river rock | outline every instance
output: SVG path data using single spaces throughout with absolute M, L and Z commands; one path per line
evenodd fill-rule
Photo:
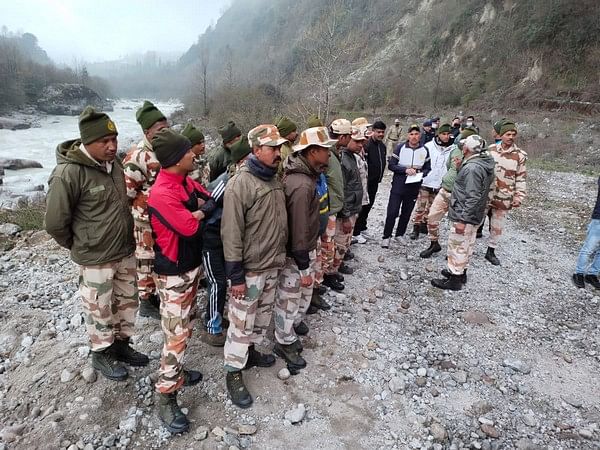
M 285 380 L 289 378 L 290 378 L 291 374 L 289 370 L 286 368 L 282 368 L 278 373 L 277 375 L 280 380 Z
M 433 437 L 434 441 L 442 443 L 447 441 L 448 439 L 448 434 L 445 428 L 440 424 L 436 422 L 433 422 L 430 427 L 430 432 Z
M 306 410 L 303 404 L 298 404 L 298 406 L 294 409 L 286 412 L 285 415 L 285 419 L 289 421 L 290 423 L 295 424 L 300 422 L 304 419 L 306 412 Z
M 13 131 L 27 129 L 31 128 L 31 123 L 23 120 L 11 119 L 13 118 L 0 117 L 0 129 L 9 129 Z
M 8 357 L 15 347 L 17 343 L 18 337 L 14 330 L 10 330 L 5 333 L 0 335 L 0 357 Z
M 528 374 L 531 372 L 531 368 L 524 362 L 521 360 L 513 358 L 507 358 L 503 361 L 503 365 L 523 374 Z
M 94 91 L 88 87 L 81 84 L 61 83 L 55 83 L 46 87 L 43 91 L 37 103 L 40 110 L 48 114 L 59 115 L 79 115 L 87 105 L 92 106 L 98 110 L 107 112 L 113 110 L 111 103 L 104 100 Z
M 463 319 L 465 323 L 472 324 L 489 324 L 490 320 L 486 314 L 480 311 L 474 310 L 467 310 L 463 315 Z
M 13 236 L 22 231 L 21 227 L 15 224 L 9 223 L 4 223 L 0 225 L 0 234 L 8 236 Z
M 5 169 L 12 170 L 18 170 L 34 168 L 43 168 L 42 164 L 38 162 L 33 160 L 21 159 L 0 159 L 0 166 Z
M 66 383 L 74 379 L 76 375 L 76 373 L 65 368 L 61 373 L 60 378 L 61 383 Z

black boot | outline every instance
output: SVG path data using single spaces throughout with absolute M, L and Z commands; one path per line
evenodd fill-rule
M 198 384 L 203 378 L 203 376 L 201 372 L 194 370 L 188 370 L 184 369 L 183 372 L 184 381 L 183 385 L 186 386 L 192 386 Z
M 140 299 L 139 304 L 139 313 L 140 317 L 146 317 L 154 319 L 159 320 L 161 319 L 160 312 L 160 299 L 156 294 L 152 294 L 149 298 L 144 300 Z
M 353 269 L 345 264 L 346 263 L 342 263 L 339 268 L 338 270 L 340 274 L 345 274 L 350 275 L 354 273 L 354 269 Z
M 233 404 L 241 408 L 247 408 L 251 406 L 253 402 L 252 396 L 251 396 L 244 383 L 242 373 L 241 371 L 235 371 L 233 372 L 227 372 L 226 377 L 226 384 L 228 392 Z
M 578 288 L 585 288 L 585 277 L 583 274 L 575 273 L 572 277 L 573 284 Z
M 109 350 L 117 361 L 120 361 L 130 365 L 140 367 L 149 365 L 149 359 L 146 355 L 135 350 L 129 345 L 129 339 L 123 340 L 115 339 L 114 343 L 109 348 Z
M 435 279 L 431 280 L 431 284 L 435 287 L 440 289 L 458 291 L 462 289 L 461 275 L 450 274 L 450 278 Z
M 334 290 L 340 292 L 344 289 L 344 285 L 338 279 L 335 275 L 336 274 L 325 274 L 323 278 L 323 285 L 329 287 Z
M 253 367 L 272 367 L 275 363 L 275 357 L 271 354 L 264 354 L 259 352 L 255 349 L 254 345 L 250 345 L 248 349 L 248 357 L 246 365 L 244 366 L 244 370 Z
M 467 282 L 467 269 L 465 269 L 462 275 L 460 275 L 462 284 L 466 284 Z M 449 270 L 445 269 L 444 268 L 441 272 L 441 273 L 444 277 L 449 278 L 452 274 Z
M 322 285 L 317 285 L 319 286 L 314 287 L 313 291 L 316 291 L 318 295 L 323 295 L 327 293 L 327 291 L 326 287 Z
M 421 258 L 430 258 L 433 254 L 441 251 L 442 249 L 437 240 L 435 241 L 431 241 L 429 248 L 421 252 L 420 255 Z
M 297 335 L 302 336 L 307 335 L 309 331 L 309 329 L 305 322 L 303 321 L 301 321 L 298 325 L 294 325 L 294 331 L 295 331 Z
M 292 344 L 296 349 L 298 353 L 302 353 L 303 349 L 303 345 L 300 339 L 299 338 Z
M 421 223 L 420 226 L 420 233 L 426 235 L 428 234 L 428 228 L 427 223 Z
M 584 279 L 586 283 L 588 283 L 592 285 L 595 289 L 600 289 L 600 281 L 596 275 L 585 275 Z
M 311 300 L 310 306 L 326 311 L 331 309 L 331 305 L 330 305 L 319 295 L 318 295 L 316 290 L 313 290 L 313 294 Z
M 483 236 L 483 231 L 485 220 L 484 221 L 479 227 L 477 230 L 476 234 L 476 238 L 482 238 Z
M 334 272 L 333 275 L 340 283 L 343 283 L 345 281 L 345 277 L 339 272 Z
M 294 369 L 301 369 L 306 367 L 306 362 L 299 354 L 295 344 L 285 345 L 280 344 L 276 343 L 274 347 L 274 353 L 282 358 L 287 362 L 288 366 Z
M 109 379 L 115 381 L 122 381 L 128 378 L 128 371 L 120 362 L 115 359 L 109 348 L 99 351 L 92 351 L 92 367 L 100 372 L 104 376 Z
M 488 247 L 486 252 L 485 259 L 489 261 L 492 264 L 496 266 L 500 265 L 500 260 L 496 257 L 494 248 Z
M 411 240 L 417 240 L 419 236 L 420 232 L 420 226 L 419 224 L 415 224 L 413 227 L 413 230 L 409 237 L 410 237 Z
M 343 261 L 350 261 L 350 260 L 354 259 L 355 256 L 349 249 L 344 256 Z
M 166 428 L 172 433 L 178 434 L 188 431 L 189 427 L 189 422 L 185 414 L 182 412 L 177 403 L 177 392 L 176 392 L 166 394 L 160 393 L 157 394 L 158 412 L 159 417 Z

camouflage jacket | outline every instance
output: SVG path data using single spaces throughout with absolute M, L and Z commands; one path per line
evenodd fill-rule
M 189 175 L 193 180 L 201 184 L 206 189 L 210 181 L 210 165 L 208 159 L 206 155 L 202 155 L 194 158 L 194 160 L 196 167 Z
M 490 201 L 493 208 L 504 210 L 511 210 L 513 199 L 518 198 L 522 202 L 526 196 L 526 168 L 527 154 L 515 145 L 506 150 L 502 149 L 501 144 L 492 144 L 489 148 L 490 153 L 496 161 L 495 171 L 496 179 L 490 191 Z
M 127 194 L 131 203 L 134 220 L 142 222 L 149 223 L 148 209 L 147 202 L 151 186 L 154 184 L 160 168 L 160 164 L 157 159 L 151 145 L 144 136 L 144 139 L 130 149 L 123 161 Z

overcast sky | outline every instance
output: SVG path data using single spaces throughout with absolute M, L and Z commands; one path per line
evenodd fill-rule
M 30 32 L 38 37 L 39 44 L 55 62 L 71 64 L 75 59 L 91 62 L 116 59 L 123 55 L 151 50 L 185 52 L 210 25 L 214 24 L 232 0 L 27 0 L 3 0 L 0 9 L 0 26 L 5 25 L 11 31 Z

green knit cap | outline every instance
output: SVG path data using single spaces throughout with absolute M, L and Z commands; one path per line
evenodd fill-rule
M 436 131 L 436 136 L 437 136 L 441 133 L 447 133 L 451 132 L 451 125 L 447 123 L 443 123 Z
M 274 122 L 277 127 L 279 132 L 282 137 L 284 137 L 297 130 L 297 125 L 288 118 L 284 116 L 277 118 Z
M 118 135 L 116 127 L 114 123 L 107 114 L 95 111 L 91 106 L 87 106 L 80 115 L 78 124 L 82 143 L 85 145 L 89 144 L 108 135 Z
M 320 127 L 324 126 L 320 118 L 316 115 L 313 115 L 309 117 L 307 123 L 307 128 Z
M 155 135 L 152 140 L 152 147 L 157 159 L 163 168 L 171 167 L 179 162 L 191 148 L 191 144 L 188 138 L 168 128 L 164 128 Z
M 493 124 L 493 128 L 496 133 L 499 134 L 502 126 L 503 125 L 507 122 L 509 122 L 509 120 L 505 118 L 501 118 L 503 119 L 500 119 Z
M 181 133 L 183 136 L 187 137 L 190 141 L 192 146 L 194 146 L 205 141 L 205 138 L 202 132 L 196 128 L 190 123 L 188 123 Z
M 469 136 L 478 134 L 478 131 L 473 127 L 465 127 L 460 133 L 455 140 L 455 142 L 461 142 L 459 141 L 466 138 Z
M 247 136 L 242 136 L 240 140 L 239 140 L 231 146 L 231 158 L 233 163 L 236 164 L 246 156 L 251 153 L 252 150 L 249 143 Z
M 505 134 L 505 133 L 509 131 L 513 131 L 517 132 L 517 129 L 515 123 L 511 121 L 508 120 L 504 122 L 500 128 L 500 131 L 497 133 L 501 136 Z
M 166 118 L 158 108 L 151 102 L 146 100 L 143 104 L 142 107 L 137 110 L 136 115 L 136 119 L 139 124 L 143 130 L 147 130 L 152 127 L 155 123 L 159 121 L 166 120 Z
M 234 139 L 242 134 L 240 130 L 233 121 L 228 121 L 228 123 L 218 129 L 218 131 L 222 138 L 223 143 L 227 143 Z

